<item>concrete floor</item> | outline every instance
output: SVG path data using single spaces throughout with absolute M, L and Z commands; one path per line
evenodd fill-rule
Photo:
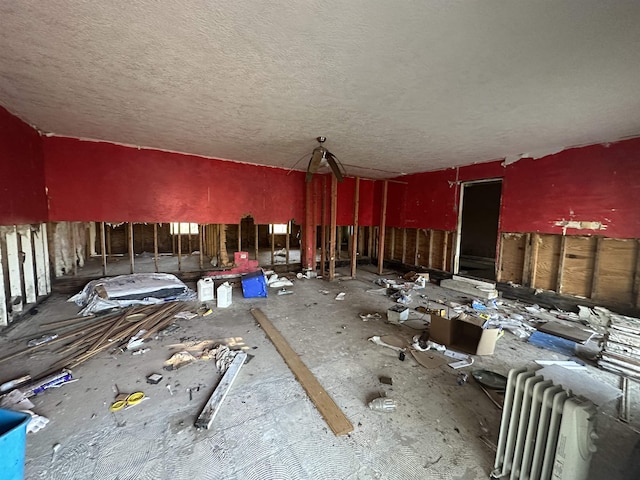
M 481 437 L 496 443 L 501 413 L 473 382 L 457 386 L 456 372 L 446 365 L 429 370 L 419 365 L 409 356 L 401 362 L 395 352 L 367 341 L 371 335 L 398 334 L 412 336 L 417 330 L 385 323 L 384 311 L 393 304 L 387 297 L 366 292 L 374 287 L 374 268 L 360 268 L 357 279 L 328 283 L 319 279 L 295 281 L 292 295 L 277 296 L 273 290 L 267 299 L 243 299 L 240 289 L 234 289 L 233 306 L 193 320 L 179 320 L 180 329 L 149 344 L 151 350 L 142 356 L 103 353 L 73 371 L 78 381 L 33 397 L 36 412 L 52 420 L 42 431 L 27 436 L 26 479 L 287 479 L 486 479 L 493 466 L 494 452 Z M 171 344 L 225 338 L 254 356 L 242 369 L 211 430 L 197 431 L 192 425 L 219 378 L 213 362 L 200 362 L 172 372 L 162 371 L 162 363 L 175 351 Z M 354 431 L 347 436 L 335 437 L 275 349 L 248 312 L 251 307 L 261 307 L 354 425 Z M 629 460 L 638 441 L 640 417 L 638 389 L 634 386 L 631 426 L 617 421 L 615 402 L 602 408 L 598 418 L 600 435 L 599 450 L 592 463 L 590 479 L 626 480 Z M 563 359 L 560 355 L 524 343 L 507 333 L 499 341 L 494 356 L 476 357 L 474 366 L 464 369 L 486 368 L 505 374 L 512 368 L 534 364 L 533 359 Z M 16 324 L 1 334 L 5 353 L 23 347 L 28 337 L 37 335 L 39 324 L 74 316 L 79 309 L 60 295 L 53 295 L 39 306 L 37 314 Z M 55 358 L 45 351 L 0 364 L 0 381 L 44 369 Z M 128 410 L 110 414 L 108 407 L 115 397 L 114 384 L 123 392 L 142 390 L 150 399 Z M 371 412 L 366 403 L 383 392 L 396 400 L 398 407 L 394 413 Z M 425 291 L 429 298 L 464 299 L 454 293 L 430 284 Z M 618 377 L 591 367 L 589 373 L 603 382 L 617 386 Z M 147 385 L 144 377 L 158 371 L 165 377 L 159 385 Z M 381 312 L 383 319 L 362 322 L 359 312 Z M 393 386 L 381 385 L 379 375 L 393 377 Z M 334 300 L 339 291 L 347 293 L 344 301 Z M 53 458 L 52 447 L 58 442 L 62 446 Z M 190 400 L 187 388 L 199 388 Z

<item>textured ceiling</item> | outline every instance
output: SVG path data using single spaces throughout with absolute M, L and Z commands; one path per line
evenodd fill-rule
M 267 2 L 254 0 L 166 1 L 95 0 L 46 2 L 30 0 L 0 3 L 0 104 L 44 132 L 190 153 L 247 162 L 289 167 L 315 146 L 315 136 L 328 136 L 326 146 L 343 161 L 349 173 L 380 177 L 383 172 L 354 168 L 358 166 L 398 173 L 424 171 L 529 153 L 534 155 L 576 145 L 612 141 L 640 133 L 640 1 L 577 0 L 573 1 L 364 1 L 324 0 Z

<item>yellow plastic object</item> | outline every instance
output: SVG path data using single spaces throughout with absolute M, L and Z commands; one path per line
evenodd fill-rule
M 142 392 L 135 392 L 128 395 L 119 395 L 114 402 L 110 405 L 109 410 L 113 412 L 121 410 L 126 407 L 136 405 L 143 401 L 146 395 Z

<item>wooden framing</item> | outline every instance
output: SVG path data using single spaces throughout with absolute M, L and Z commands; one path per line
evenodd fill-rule
M 77 274 L 77 249 L 76 230 L 74 222 L 68 222 L 68 226 L 71 238 L 72 256 L 72 271 L 74 276 L 78 275 Z
M 290 220 L 287 224 L 285 243 L 285 262 L 287 266 L 289 265 L 290 261 L 290 242 L 291 226 L 291 222 Z M 315 248 L 313 254 L 315 259 Z M 315 260 L 314 262 L 314 267 L 315 265 Z M 314 230 L 315 232 L 315 227 Z
M 351 257 L 350 274 L 352 278 L 356 278 L 357 262 L 357 256 L 359 243 L 359 205 L 360 201 L 359 196 L 360 182 L 360 178 L 356 176 L 355 181 L 354 202 L 353 225 L 353 231 L 351 243 Z
M 199 249 L 199 269 L 203 271 L 204 265 L 204 225 L 198 224 Z
M 326 229 L 327 228 L 326 221 L 326 180 L 326 176 L 323 176 L 323 182 L 321 200 L 321 267 L 321 276 L 325 279 L 326 271 L 326 252 L 327 248 Z
M 100 230 L 101 252 L 101 256 L 103 271 L 103 275 L 106 276 L 107 274 L 107 262 L 106 247 L 106 243 L 105 222 L 100 222 Z M 156 233 L 157 231 L 157 225 L 156 227 Z
M 335 277 L 336 249 L 336 233 L 337 211 L 337 179 L 335 175 L 331 175 L 331 193 L 330 220 L 329 263 L 329 281 L 333 281 Z
M 182 271 L 182 241 L 181 224 L 182 223 L 178 222 L 177 249 L 178 267 L 178 271 Z
M 271 265 L 275 265 L 275 229 L 274 224 L 270 224 L 271 232 L 270 237 L 271 257 Z M 308 241 L 306 238 L 304 242 Z
M 20 240 L 21 250 L 23 254 L 22 263 L 22 275 L 24 284 L 25 298 L 26 303 L 35 303 L 37 299 L 33 252 L 32 245 L 32 233 L 29 225 L 27 225 L 18 229 Z
M 526 286 L 530 286 L 531 284 L 530 274 L 531 270 L 531 255 L 532 251 L 531 244 L 531 233 L 527 233 L 525 236 L 525 244 L 524 259 L 522 273 L 522 284 Z
M 442 270 L 445 271 L 447 270 L 447 254 L 448 250 L 449 236 L 450 232 L 446 231 L 443 232 L 442 263 Z
M 134 268 L 134 246 L 133 227 L 133 223 L 129 221 L 128 226 L 128 248 L 130 260 L 130 273 L 134 273 L 135 269 Z M 75 256 L 75 248 L 74 250 L 74 258 Z M 74 259 L 74 265 L 75 263 L 75 257 Z
M 562 283 L 564 270 L 566 251 L 566 247 L 567 239 L 566 235 L 562 235 L 560 248 L 557 277 L 556 292 L 562 293 Z
M 529 285 L 535 289 L 536 283 L 537 274 L 538 266 L 538 257 L 540 242 L 540 235 L 537 233 L 532 233 L 531 237 L 531 241 L 530 268 L 530 278 Z
M 428 268 L 433 268 L 433 235 L 433 229 L 428 229 L 428 235 L 429 239 L 428 244 Z
M 386 221 L 387 207 L 388 185 L 388 181 L 384 179 L 383 186 L 383 194 L 381 210 L 381 217 L 379 229 L 378 242 L 378 275 L 381 275 L 383 271 L 384 259 L 384 245 L 385 237 Z
M 254 227 L 255 235 L 255 243 L 254 247 L 255 253 L 255 260 L 259 260 L 259 225 L 255 223 Z

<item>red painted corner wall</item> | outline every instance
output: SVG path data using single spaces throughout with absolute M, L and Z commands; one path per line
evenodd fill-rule
M 595 145 L 571 149 L 539 159 L 524 159 L 507 166 L 503 188 L 501 231 L 520 232 L 563 233 L 563 227 L 555 224 L 562 221 L 600 222 L 604 228 L 600 230 L 566 229 L 567 234 L 603 235 L 614 238 L 640 238 L 640 139 L 634 139 L 605 145 Z
M 49 216 L 52 221 L 162 222 L 181 221 L 199 223 L 238 223 L 245 214 L 252 215 L 256 224 L 283 223 L 293 219 L 298 223 L 304 223 L 304 173 L 282 169 L 258 166 L 148 149 L 140 149 L 102 142 L 94 142 L 62 137 L 44 138 L 45 168 L 49 199 Z
M 45 190 L 44 162 L 43 158 L 42 139 L 36 130 L 0 106 L 0 225 L 8 225 L 47 222 L 47 204 Z

